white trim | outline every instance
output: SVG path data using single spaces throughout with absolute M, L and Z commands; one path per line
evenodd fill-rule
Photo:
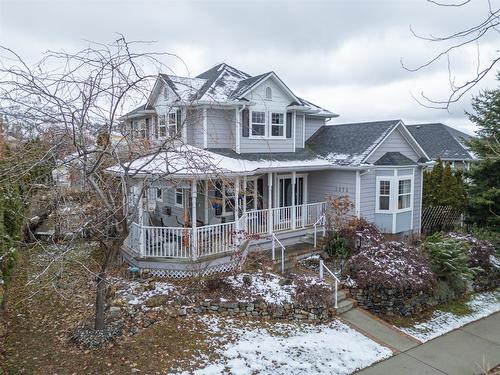
M 293 145 L 293 150 L 295 153 L 296 149 L 296 111 L 292 111 L 292 129 L 293 135 L 292 133 Z
M 184 208 L 185 197 L 184 194 L 184 189 L 182 188 L 175 188 L 174 193 L 174 205 L 175 207 Z M 178 203 L 177 200 L 177 194 L 178 194 L 177 190 L 180 190 L 181 192 L 182 199 L 182 203 Z
M 386 214 L 394 214 L 406 212 L 413 211 L 414 199 L 414 168 L 412 168 L 412 174 L 406 175 L 397 175 L 397 171 L 395 168 L 392 176 L 376 176 L 376 200 L 375 213 Z M 410 180 L 410 206 L 402 209 L 398 209 L 399 187 L 399 182 L 403 180 Z M 390 181 L 389 210 L 381 210 L 379 205 L 380 193 L 380 181 Z
M 413 150 L 417 155 L 426 157 L 429 161 L 430 159 L 428 156 L 418 143 L 405 126 L 403 122 L 399 121 L 394 127 L 378 144 L 362 161 L 363 163 L 370 158 L 375 152 L 386 140 L 395 130 L 400 128 L 404 130 L 399 132 L 407 143 Z M 415 145 L 419 148 L 415 149 L 414 145 Z M 411 137 L 410 141 L 407 136 Z
M 293 171 L 292 173 L 288 174 L 276 174 L 276 180 L 275 182 L 276 188 L 274 192 L 275 197 L 276 207 L 279 207 L 279 204 L 281 196 L 280 197 L 281 192 L 279 188 L 279 181 L 283 179 L 291 179 L 291 180 L 293 184 L 293 177 L 295 174 L 295 179 L 302 178 L 303 178 L 303 186 L 307 186 L 308 180 L 308 173 L 297 173 Z M 307 201 L 306 194 L 307 190 L 303 188 L 302 194 L 303 196 L 303 201 Z M 292 196 L 292 201 L 294 198 L 294 196 Z
M 209 191 L 209 184 L 208 180 L 205 180 L 204 203 L 204 224 L 207 225 L 208 225 L 209 217 L 209 209 L 208 205 L 209 201 L 208 199 Z
M 235 152 L 238 154 L 240 154 L 241 142 L 241 113 L 239 108 L 238 107 L 235 109 L 236 125 L 236 135 L 235 148 Z
M 411 210 L 411 215 L 410 230 L 414 231 L 413 230 L 414 224 L 414 204 L 412 204 L 412 202 L 410 202 Z M 414 186 L 411 186 L 411 201 L 412 201 L 414 196 Z M 415 169 L 414 167 L 412 172 L 413 176 L 413 182 L 415 179 Z
M 421 172 L 420 191 L 420 197 L 419 208 L 420 212 L 419 225 L 419 232 L 421 232 L 422 226 L 422 211 L 423 193 L 423 186 L 424 178 L 423 171 L 424 173 L 424 168 L 420 168 Z
M 184 108 L 180 108 L 181 112 L 181 118 L 180 125 L 182 128 L 182 133 L 183 141 L 186 145 L 187 143 L 187 128 L 186 124 L 187 110 Z
M 247 138 L 254 139 L 264 139 L 268 138 L 268 125 L 267 127 L 268 121 L 268 111 L 258 110 L 250 110 L 249 113 L 249 137 Z M 253 135 L 253 115 L 254 111 L 256 113 L 264 113 L 264 123 L 256 123 L 256 125 L 260 126 L 264 126 L 264 134 L 262 135 Z
M 208 133 L 207 114 L 207 109 L 205 106 L 202 110 L 202 114 L 203 134 L 203 147 L 204 149 L 208 148 Z
M 305 130 L 306 116 L 304 113 L 302 116 L 303 119 L 302 124 L 302 135 L 303 133 L 302 142 L 302 148 L 305 148 L 305 143 L 306 139 Z
M 356 172 L 356 177 L 355 196 L 355 210 L 356 216 L 359 220 L 361 211 L 360 207 L 361 195 L 360 182 L 361 184 L 360 172 L 358 169 Z
M 268 111 L 268 127 L 269 125 L 268 134 L 268 138 L 271 139 L 286 139 L 286 131 L 287 119 L 286 112 L 276 111 Z M 274 114 L 279 114 L 283 115 L 283 123 L 281 124 L 273 124 L 272 121 L 272 115 Z M 281 135 L 276 136 L 272 135 L 272 127 L 275 126 L 281 126 L 283 131 L 283 135 L 279 136 Z
M 284 83 L 274 72 L 270 72 L 270 73 L 263 76 L 260 80 L 256 82 L 252 85 L 244 92 L 240 94 L 238 98 L 242 98 L 246 96 L 249 92 L 253 90 L 264 82 L 269 78 L 274 78 L 278 85 L 282 87 L 280 88 L 287 93 L 294 101 L 299 102 L 301 100 L 297 97 L 295 95 Z

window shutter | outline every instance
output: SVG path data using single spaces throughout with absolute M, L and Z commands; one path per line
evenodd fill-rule
M 286 138 L 292 138 L 292 115 L 294 114 L 290 113 L 286 113 Z
M 242 111 L 242 136 L 245 137 L 249 137 L 249 109 L 247 108 Z
M 223 187 L 221 182 L 218 181 L 214 183 L 215 190 L 214 194 L 216 198 L 219 198 L 219 200 L 218 204 L 215 209 L 215 215 L 218 216 L 222 215 L 222 204 L 223 206 L 222 197 L 223 197 L 222 193 L 222 189 Z
M 181 112 L 182 113 L 180 109 L 179 108 L 176 112 L 176 122 L 177 130 L 178 132 L 181 128 L 182 124 Z

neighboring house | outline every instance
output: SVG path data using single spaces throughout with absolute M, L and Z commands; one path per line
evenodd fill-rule
M 244 248 L 281 249 L 304 240 L 304 236 L 315 235 L 324 223 L 327 197 L 347 195 L 355 206 L 352 214 L 374 223 L 385 233 L 420 232 L 422 169 L 431 164 L 427 155 L 400 120 L 333 125 L 326 125 L 327 121 L 337 115 L 297 96 L 272 72 L 253 77 L 225 64 L 220 64 L 194 78 L 178 77 L 160 74 L 148 102 L 123 117 L 133 136 L 155 144 L 177 134 L 183 140 L 177 150 L 143 157 L 131 162 L 130 171 L 138 171 L 134 178 L 137 182 L 130 194 L 130 204 L 139 204 L 139 216 L 131 225 L 130 233 L 123 255 L 130 263 L 158 274 L 184 276 L 196 269 L 206 272 L 228 269 L 235 265 L 235 254 Z M 145 194 L 140 194 L 141 186 L 150 187 Z M 111 168 L 114 173 L 121 173 L 120 168 Z
M 473 138 L 473 137 L 465 133 L 459 131 L 451 127 L 441 123 L 430 123 L 426 124 L 407 125 L 408 130 L 422 147 L 430 158 L 435 161 L 439 159 L 446 163 L 450 163 L 452 168 L 461 169 L 469 169 L 470 163 L 476 159 L 472 152 L 465 146 L 465 142 Z

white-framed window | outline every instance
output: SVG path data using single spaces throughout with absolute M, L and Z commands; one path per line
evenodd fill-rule
M 163 190 L 160 188 L 156 188 L 156 200 L 161 201 L 163 200 Z
M 165 87 L 163 91 L 163 95 L 165 100 L 168 100 L 169 96 L 169 92 L 167 88 Z
M 167 115 L 163 114 L 159 116 L 159 137 L 166 137 L 167 133 L 166 122 L 166 116 Z
M 413 176 L 378 176 L 376 180 L 376 213 L 394 213 L 408 211 L 412 210 L 413 202 Z
M 168 134 L 170 137 L 174 137 L 177 133 L 177 112 L 175 111 L 173 111 L 168 113 Z
M 146 124 L 145 120 L 140 120 L 139 123 L 139 134 L 140 138 L 145 139 L 146 137 Z
M 262 111 L 252 111 L 251 114 L 250 132 L 250 136 L 261 137 L 265 137 L 266 135 L 266 112 Z
M 383 211 L 390 211 L 391 207 L 390 208 L 391 186 L 391 180 L 379 180 L 378 185 L 378 197 L 377 202 L 378 206 L 378 210 Z
M 398 182 L 398 194 L 397 209 L 400 210 L 407 209 L 411 208 L 411 194 L 412 180 L 410 179 L 400 179 Z
M 175 206 L 180 207 L 184 207 L 184 190 L 181 188 L 176 188 L 175 193 Z
M 286 114 L 282 113 L 271 112 L 271 131 L 270 133 L 272 137 L 285 137 L 285 115 Z
M 268 100 L 272 100 L 272 88 L 270 87 L 266 87 L 265 92 L 265 99 Z

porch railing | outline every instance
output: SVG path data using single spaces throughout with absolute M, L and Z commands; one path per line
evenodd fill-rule
M 247 211 L 235 222 L 208 225 L 195 228 L 141 226 L 135 222 L 131 224 L 128 240 L 128 246 L 140 256 L 145 257 L 177 258 L 182 259 L 204 257 L 234 251 L 238 248 L 243 233 L 247 235 L 272 235 L 279 232 L 301 229 L 309 227 L 316 227 L 323 216 L 326 208 L 325 202 L 307 204 L 259 210 Z

